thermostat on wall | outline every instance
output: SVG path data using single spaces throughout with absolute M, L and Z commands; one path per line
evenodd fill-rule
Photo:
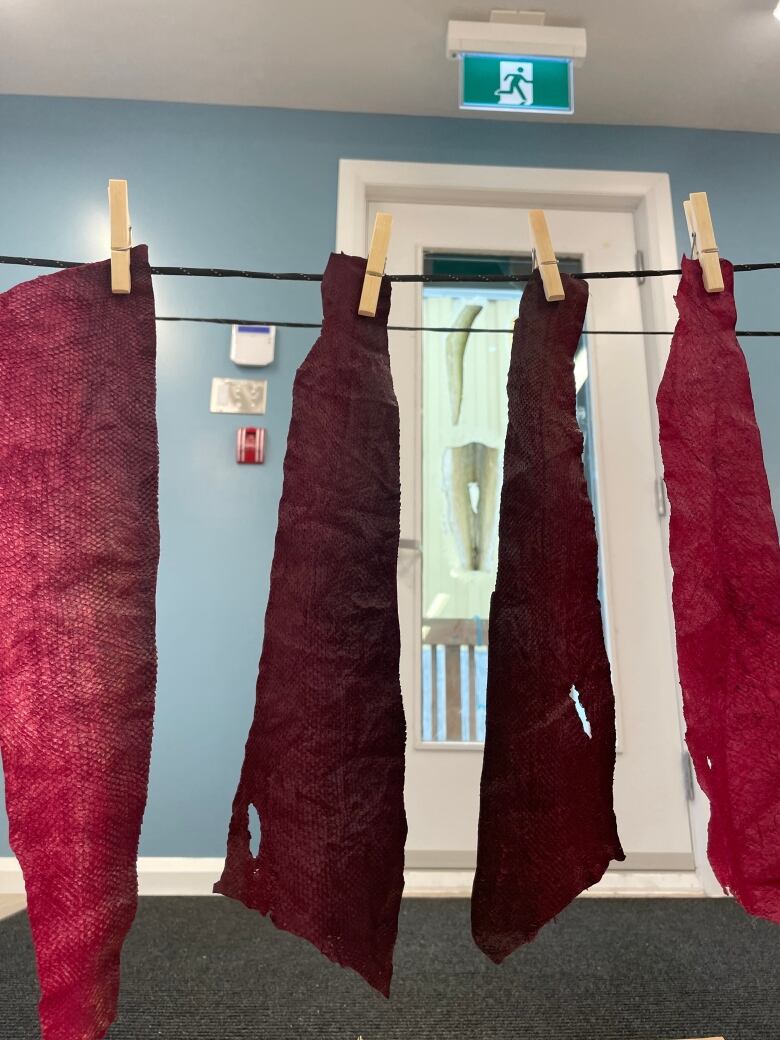
M 232 325 L 230 358 L 235 364 L 245 366 L 264 366 L 273 362 L 274 358 L 276 327 L 268 325 Z

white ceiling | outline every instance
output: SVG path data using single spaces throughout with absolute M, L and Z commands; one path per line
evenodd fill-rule
M 576 76 L 576 122 L 659 125 L 780 132 L 780 24 L 770 15 L 775 0 L 549 0 L 514 4 L 493 0 L 255 0 L 0 0 L 0 93 L 159 100 L 423 115 L 457 116 L 457 64 L 444 58 L 446 23 L 451 18 L 486 19 L 492 6 L 546 9 L 549 22 L 587 27 L 589 56 Z M 532 115 L 505 118 L 539 119 Z

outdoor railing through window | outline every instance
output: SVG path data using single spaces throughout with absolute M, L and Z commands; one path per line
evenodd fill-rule
M 422 740 L 433 742 L 484 742 L 487 670 L 488 621 L 480 619 L 457 619 L 423 618 L 422 631 Z

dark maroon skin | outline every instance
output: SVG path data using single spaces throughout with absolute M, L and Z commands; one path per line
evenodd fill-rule
M 305 938 L 335 962 L 354 969 L 385 996 L 389 992 L 403 878 L 406 823 L 403 800 L 405 729 L 399 677 L 400 638 L 397 608 L 396 573 L 400 520 L 399 415 L 390 370 L 387 335 L 391 283 L 383 281 L 376 318 L 361 318 L 357 311 L 367 261 L 341 254 L 331 256 L 322 285 L 324 316 L 323 331 L 296 376 L 255 710 L 229 831 L 226 868 L 215 890 L 269 916 L 278 927 Z M 258 811 L 262 831 L 258 856 L 251 851 L 248 818 L 250 804 Z
M 155 323 L 153 289 L 145 245 L 131 250 L 131 295 L 112 295 L 109 261 L 71 269 L 23 283 L 0 296 L 0 734 L 11 844 L 23 870 L 41 988 L 40 1018 L 44 1040 L 100 1040 L 116 1016 L 121 946 L 136 912 L 138 839 L 146 799 L 156 676 L 155 593 L 159 544 L 157 512 L 158 456 L 155 408 Z
M 699 782 L 710 802 L 708 857 L 719 882 L 751 913 L 780 923 L 780 548 L 745 358 L 735 335 L 736 316 L 732 264 L 721 260 L 725 292 L 713 294 L 705 292 L 699 263 L 683 257 L 681 281 L 676 298 L 679 315 L 668 362 L 657 397 L 661 449 L 670 506 L 670 556 L 674 574 L 673 597 L 679 671 L 687 729 L 686 738 Z
M 579 894 L 600 879 L 612 860 L 623 859 L 613 808 L 613 777 L 615 762 L 615 711 L 598 594 L 598 555 L 594 521 L 582 461 L 583 439 L 576 421 L 573 361 L 583 327 L 588 298 L 587 283 L 564 276 L 565 301 L 547 303 L 538 270 L 524 291 L 515 328 L 508 384 L 508 420 L 499 529 L 498 573 L 490 611 L 486 736 L 481 789 L 477 867 L 472 898 L 472 931 L 476 943 L 496 964 L 531 939 Z M 592 738 L 588 739 L 569 694 L 575 686 L 592 727 Z

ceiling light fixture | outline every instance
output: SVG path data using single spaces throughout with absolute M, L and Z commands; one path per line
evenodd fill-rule
M 775 8 L 773 13 L 776 20 L 780 21 L 780 3 L 779 1 L 777 5 Z

